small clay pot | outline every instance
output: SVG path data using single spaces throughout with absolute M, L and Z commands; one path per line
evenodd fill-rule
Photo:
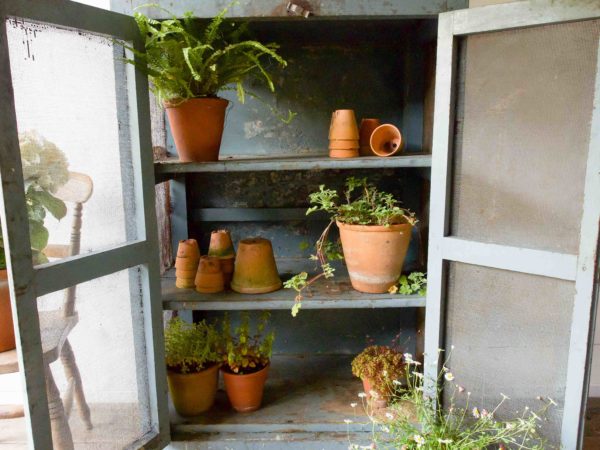
M 241 375 L 235 374 L 225 369 L 221 369 L 223 376 L 225 388 L 230 402 L 232 406 L 236 411 L 244 413 L 254 411 L 260 408 L 262 402 L 264 387 L 268 374 L 270 365 L 268 365 L 258 371 L 250 374 Z
M 391 397 L 391 393 L 382 393 L 374 389 L 371 380 L 367 378 L 362 378 L 363 387 L 364 391 L 371 406 L 376 409 L 379 409 L 387 407 Z
M 358 149 L 359 147 L 359 142 L 356 140 L 330 140 L 329 143 L 329 149 L 347 150 L 351 150 Z
M 201 293 L 217 293 L 224 290 L 224 277 L 221 270 L 219 258 L 210 256 L 202 256 L 200 259 L 198 269 L 195 280 L 196 290 Z
M 329 152 L 329 157 L 332 158 L 351 158 L 358 157 L 359 153 L 358 149 L 340 150 L 342 149 L 330 149 Z
M 194 259 L 198 260 L 200 257 L 200 253 L 197 241 L 194 239 L 189 239 L 185 240 L 180 240 L 178 245 L 177 258 L 187 258 Z
M 412 225 L 408 223 L 393 224 L 388 226 L 370 225 L 359 225 L 347 224 L 337 221 L 345 261 L 353 288 L 361 292 L 370 293 L 386 293 L 390 287 L 396 283 L 401 274 L 404 260 L 410 243 L 412 229 Z
M 249 294 L 258 294 L 276 291 L 282 287 L 282 283 L 279 277 L 271 243 L 269 240 L 259 237 L 244 239 L 239 242 L 231 285 L 232 290 L 240 293 Z
M 196 287 L 195 282 L 195 277 L 191 279 L 183 278 L 176 278 L 176 280 L 175 284 L 177 288 L 184 289 L 193 289 Z
M 211 233 L 211 235 L 208 253 L 209 256 L 215 256 L 221 258 L 227 258 L 234 257 L 235 253 L 230 233 L 228 230 L 216 230 Z
M 373 152 L 376 156 L 388 157 L 398 153 L 401 151 L 403 143 L 402 136 L 398 128 L 390 124 L 379 125 L 372 133 L 370 140 L 370 145 Z
M 168 370 L 168 383 L 173 403 L 178 414 L 182 416 L 196 416 L 210 409 L 214 403 L 217 387 L 219 364 L 215 365 L 197 373 L 181 374 Z
M 176 277 L 179 278 L 190 279 L 194 280 L 197 272 L 197 268 L 194 270 L 189 270 L 176 268 Z
M 359 133 L 359 152 L 360 156 L 373 156 L 375 155 L 372 150 L 370 144 L 370 139 L 373 132 L 376 128 L 380 126 L 380 120 L 376 118 L 363 118 L 361 121 Z
M 16 347 L 10 295 L 7 270 L 0 270 L 0 352 L 2 352 L 15 349 Z
M 233 277 L 235 257 L 231 257 L 229 258 L 220 258 L 221 269 L 223 273 L 224 278 L 225 288 L 229 289 L 231 284 L 232 277 Z
M 355 111 L 347 109 L 348 110 L 337 110 L 333 112 L 331 122 L 329 134 L 329 139 L 338 140 L 359 140 L 359 132 L 354 112 Z

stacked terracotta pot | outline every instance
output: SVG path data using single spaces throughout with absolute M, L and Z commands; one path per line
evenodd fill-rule
M 199 261 L 199 265 L 195 279 L 195 283 L 196 291 L 203 293 L 217 293 L 223 291 L 225 287 L 225 280 L 219 258 L 212 256 L 202 256 Z
M 329 133 L 329 156 L 332 158 L 350 158 L 359 156 L 359 132 L 356 121 L 355 115 L 353 110 L 345 109 L 347 110 L 336 110 L 332 115 L 331 123 Z
M 176 269 L 176 287 L 181 288 L 194 288 L 197 269 L 200 257 L 200 252 L 196 239 L 188 239 L 179 241 L 177 256 L 175 265 Z

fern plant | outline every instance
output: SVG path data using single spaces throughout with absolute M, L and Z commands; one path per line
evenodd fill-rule
M 243 312 L 241 315 L 240 325 L 232 332 L 230 320 L 227 314 L 224 315 L 222 322 L 221 338 L 222 350 L 222 359 L 227 369 L 236 374 L 247 374 L 259 371 L 269 364 L 272 353 L 272 349 L 274 340 L 274 332 L 265 333 L 266 328 L 271 314 L 265 311 L 261 315 L 256 325 L 256 333 L 251 334 L 250 319 L 249 313 Z
M 169 321 L 165 333 L 166 364 L 168 369 L 174 372 L 184 374 L 199 372 L 219 362 L 220 358 L 219 347 L 219 335 L 214 325 L 209 324 L 204 321 L 197 323 L 187 323 L 177 317 Z
M 228 7 L 219 14 L 207 25 L 201 26 L 195 21 L 191 12 L 186 12 L 181 20 L 174 16 L 170 19 L 161 21 L 150 18 L 137 11 L 134 16 L 140 32 L 145 39 L 145 51 L 140 52 L 125 43 L 121 44 L 135 55 L 136 59 L 126 59 L 126 62 L 134 65 L 149 77 L 151 84 L 151 89 L 158 99 L 167 105 L 175 105 L 191 98 L 214 97 L 222 90 L 236 89 L 239 102 L 244 103 L 247 93 L 243 85 L 244 80 L 251 76 L 257 76 L 262 79 L 271 92 L 276 91 L 267 63 L 275 63 L 284 68 L 288 63 L 277 53 L 278 45 L 273 43 L 263 44 L 255 40 L 242 40 L 245 30 L 244 26 L 224 22 Z M 288 120 L 294 114 L 289 111 Z

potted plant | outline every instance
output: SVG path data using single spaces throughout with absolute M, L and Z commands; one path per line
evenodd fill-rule
M 175 17 L 169 20 L 157 21 L 137 12 L 134 17 L 145 40 L 145 52 L 139 52 L 127 45 L 122 44 L 134 53 L 137 59 L 126 59 L 150 77 L 152 91 L 166 108 L 171 129 L 181 161 L 217 161 L 218 157 L 228 101 L 216 95 L 223 90 L 236 89 L 239 101 L 243 104 L 247 93 L 242 83 L 252 75 L 263 79 L 270 91 L 274 92 L 275 88 L 266 63 L 271 60 L 284 68 L 287 63 L 277 52 L 277 44 L 263 44 L 255 40 L 243 40 L 244 28 L 228 22 L 226 29 L 222 26 L 227 12 L 226 8 L 206 26 L 201 26 L 195 21 L 191 12 L 187 12 L 181 20 Z M 289 112 L 287 120 L 291 120 L 293 113 Z
M 321 277 L 329 278 L 334 275 L 334 270 L 328 261 L 342 256 L 328 240 L 329 231 L 335 222 L 339 229 L 343 254 L 353 288 L 359 291 L 369 293 L 385 293 L 398 282 L 410 241 L 412 228 L 418 222 L 413 213 L 400 206 L 400 202 L 391 194 L 379 190 L 364 178 L 349 177 L 346 181 L 342 201 L 336 190 L 326 189 L 324 185 L 320 186 L 318 191 L 309 195 L 310 206 L 306 215 L 319 211 L 323 211 L 330 215 L 330 221 L 316 243 L 316 255 L 312 256 L 320 264 L 321 272 L 310 279 L 305 271 L 285 282 L 284 287 L 298 291 L 291 315 L 296 315 L 301 307 L 302 294 L 305 289 Z
M 351 365 L 353 375 L 361 379 L 365 393 L 375 407 L 385 407 L 392 395 L 396 391 L 395 387 L 404 384 L 405 372 L 403 357 L 402 353 L 388 346 L 382 346 L 374 345 L 366 348 L 358 355 L 354 358 Z
M 48 261 L 43 252 L 48 243 L 49 233 L 44 224 L 47 212 L 59 220 L 65 216 L 67 209 L 63 201 L 54 196 L 58 189 L 66 183 L 69 177 L 67 160 L 64 154 L 57 146 L 34 131 L 30 131 L 19 134 L 19 138 L 25 193 L 26 206 L 28 215 L 32 258 L 34 264 L 40 264 Z M 16 345 L 12 317 L 3 238 L 0 229 L 0 352 L 14 349 Z
M 219 336 L 215 326 L 204 321 L 197 323 L 187 323 L 177 317 L 169 321 L 165 333 L 165 344 L 168 385 L 176 411 L 182 416 L 193 416 L 203 413 L 212 407 L 216 396 L 220 355 L 218 351 Z
M 261 405 L 265 383 L 268 375 L 274 337 L 274 332 L 264 333 L 270 316 L 269 312 L 263 312 L 258 321 L 255 334 L 251 334 L 250 325 L 250 315 L 245 311 L 240 317 L 240 323 L 232 334 L 229 317 L 225 315 L 222 322 L 222 343 L 223 365 L 221 369 L 224 379 L 225 388 L 232 407 L 239 412 L 250 412 L 258 409 Z

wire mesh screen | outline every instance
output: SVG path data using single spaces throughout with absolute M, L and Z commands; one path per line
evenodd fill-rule
M 578 253 L 579 232 L 596 71 L 600 21 L 596 20 L 474 35 L 462 40 L 457 100 L 451 228 L 451 235 L 472 240 L 574 254 Z
M 521 414 L 526 406 L 534 411 L 542 405 L 536 396 L 551 397 L 558 405 L 549 410 L 548 419 L 543 428 L 543 435 L 554 444 L 560 443 L 560 431 L 564 401 L 571 321 L 575 287 L 573 282 L 458 263 L 450 263 L 447 302 L 447 322 L 446 349 L 453 347 L 450 365 L 458 383 L 471 393 L 470 406 L 492 411 L 505 393 L 511 399 L 498 411 L 497 417 L 514 418 L 517 409 Z M 459 403 L 464 403 L 466 396 L 458 397 Z

